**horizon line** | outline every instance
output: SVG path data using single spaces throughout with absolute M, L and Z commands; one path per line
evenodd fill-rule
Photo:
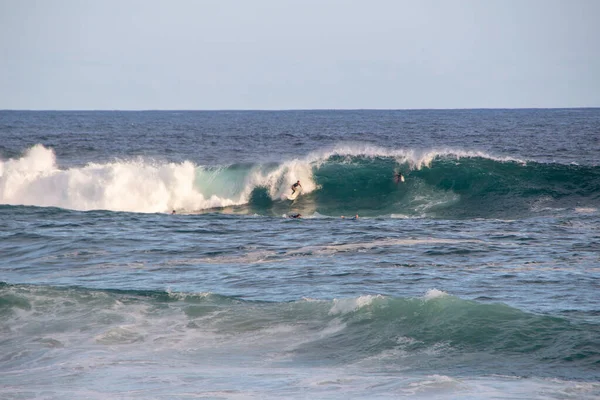
M 314 111 L 455 111 L 478 110 L 557 110 L 580 109 L 595 109 L 600 108 L 600 106 L 577 106 L 575 107 L 475 107 L 471 108 L 467 107 L 447 108 L 293 108 L 271 109 L 234 108 L 196 109 L 187 108 L 177 109 L 162 109 L 158 108 L 138 109 L 104 109 L 100 108 L 78 109 L 57 109 L 1 108 L 0 112 L 4 112 L 8 111 L 15 112 L 230 112 L 234 111 L 243 112 L 267 112 Z

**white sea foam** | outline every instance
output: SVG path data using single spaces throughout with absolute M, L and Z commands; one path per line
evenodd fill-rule
M 154 164 L 139 160 L 101 164 L 91 163 L 85 166 L 63 170 L 58 168 L 53 151 L 40 145 L 36 145 L 21 158 L 0 162 L 0 203 L 18 205 L 54 206 L 64 208 L 81 210 L 104 209 L 120 211 L 159 212 L 174 208 L 184 208 L 198 205 L 207 206 L 223 204 L 221 199 L 211 198 L 206 199 L 193 188 L 195 167 L 191 162 Z
M 595 213 L 599 210 L 597 208 L 589 207 L 577 207 L 576 209 L 575 207 L 575 212 L 577 213 L 588 214 Z
M 99 344 L 109 345 L 124 344 L 130 344 L 144 341 L 144 335 L 136 330 L 134 326 L 118 326 L 110 329 L 100 335 L 96 336 L 95 341 Z
M 349 144 L 340 144 L 328 149 L 314 152 L 307 156 L 306 161 L 311 162 L 321 162 L 326 160 L 332 156 L 346 156 L 350 157 L 354 156 L 375 157 L 385 157 L 394 158 L 398 164 L 408 164 L 410 169 L 416 170 L 431 166 L 432 162 L 437 158 L 453 158 L 458 159 L 479 157 L 501 162 L 510 162 L 525 163 L 527 161 L 511 157 L 498 157 L 482 151 L 478 151 L 455 149 L 447 147 L 438 149 L 425 149 L 421 150 L 411 149 L 392 149 L 366 144 L 353 143 Z
M 371 305 L 375 299 L 380 299 L 384 297 L 380 295 L 372 296 L 374 295 L 366 295 L 364 296 L 360 296 L 356 298 L 340 299 L 334 299 L 332 307 L 329 312 L 330 315 L 342 314 L 346 314 L 357 310 L 363 307 Z
M 431 300 L 437 298 L 448 296 L 448 293 L 445 292 L 434 288 L 427 291 L 425 295 L 422 297 L 426 300 Z
M 215 179 L 222 170 L 209 170 L 188 161 L 179 163 L 157 162 L 141 159 L 103 163 L 90 163 L 85 166 L 66 169 L 59 169 L 53 150 L 37 144 L 30 149 L 20 158 L 0 161 L 0 204 L 48 206 L 87 211 L 98 209 L 137 212 L 166 212 L 173 209 L 186 210 L 197 210 L 238 205 L 247 203 L 251 193 L 256 187 L 266 187 L 272 198 L 280 198 L 296 180 L 301 180 L 305 194 L 317 188 L 312 181 L 312 169 L 307 163 L 294 160 L 283 164 L 272 171 L 257 167 L 245 172 L 242 184 L 228 191 L 221 188 L 229 182 L 223 179 L 216 184 L 225 194 L 219 195 L 207 189 L 203 191 L 203 186 L 210 186 L 210 181 Z M 207 181 L 198 183 L 198 174 Z

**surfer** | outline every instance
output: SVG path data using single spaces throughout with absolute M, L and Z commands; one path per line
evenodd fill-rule
M 398 184 L 400 182 L 404 182 L 404 178 L 401 172 L 399 172 L 394 176 L 396 184 Z
M 294 213 L 296 214 L 291 214 L 287 217 L 296 219 L 298 218 L 301 218 L 302 215 L 299 213 Z
M 353 217 L 352 217 L 348 219 L 355 220 L 359 219 L 359 218 L 358 214 L 357 214 Z M 346 219 L 346 217 L 342 215 L 341 217 L 342 219 Z
M 291 186 L 292 194 L 292 195 L 297 191 L 295 190 L 299 187 L 302 188 L 302 187 L 299 180 Z

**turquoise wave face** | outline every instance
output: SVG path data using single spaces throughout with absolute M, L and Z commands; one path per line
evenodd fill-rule
M 51 207 L 84 211 L 97 210 L 155 213 L 160 212 L 216 212 L 269 215 L 279 216 L 290 212 L 337 217 L 344 215 L 417 217 L 434 218 L 517 218 L 535 215 L 542 211 L 580 207 L 597 209 L 600 205 L 600 166 L 529 162 L 505 158 L 496 158 L 485 153 L 451 150 L 420 152 L 413 150 L 392 150 L 358 145 L 320 151 L 287 161 L 264 163 L 241 163 L 217 166 L 200 166 L 188 161 L 171 163 L 140 159 L 94 164 L 66 169 L 59 168 L 53 150 L 36 144 L 22 158 L 0 161 L 0 204 Z M 288 198 L 292 184 L 299 180 L 303 188 L 302 195 L 292 202 Z M 400 183 L 395 177 L 400 171 L 406 179 Z
M 329 365 L 367 363 L 375 359 L 396 366 L 405 365 L 411 369 L 437 373 L 463 368 L 466 374 L 475 369 L 480 374 L 534 375 L 584 379 L 600 379 L 597 367 L 600 363 L 600 324 L 530 313 L 502 304 L 488 304 L 460 299 L 435 290 L 420 298 L 407 298 L 376 296 L 328 300 L 303 300 L 283 303 L 249 301 L 210 293 L 196 294 L 146 291 L 93 290 L 89 289 L 0 284 L 0 326 L 6 334 L 4 344 L 16 352 L 21 346 L 31 349 L 34 342 L 39 353 L 84 346 L 91 340 L 98 346 L 131 345 L 143 350 L 148 343 L 176 344 L 181 352 L 193 354 L 204 342 L 229 356 L 236 351 L 246 352 L 248 357 L 260 354 L 284 358 L 295 363 Z M 252 342 L 251 349 L 240 345 Z
M 312 178 L 316 189 L 303 195 L 291 205 L 295 210 L 308 214 L 312 212 L 331 216 L 360 214 L 366 216 L 379 216 L 400 215 L 410 217 L 472 218 L 514 218 L 531 216 L 543 211 L 568 208 L 587 207 L 598 208 L 600 203 L 600 167 L 509 161 L 502 161 L 481 157 L 463 157 L 439 156 L 434 158 L 429 165 L 413 169 L 409 163 L 398 164 L 395 158 L 388 157 L 333 156 L 313 167 Z M 248 210 L 259 213 L 284 212 L 290 204 L 279 205 L 268 200 L 268 189 L 259 187 L 253 190 Z M 406 177 L 405 182 L 397 183 L 394 177 L 399 170 Z

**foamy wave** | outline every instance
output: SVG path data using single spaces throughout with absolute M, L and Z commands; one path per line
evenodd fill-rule
M 276 199 L 281 198 L 285 194 L 289 194 L 291 185 L 300 179 L 303 190 L 303 193 L 309 193 L 315 190 L 317 186 L 314 182 L 313 178 L 312 167 L 309 162 L 295 159 L 286 162 L 271 171 L 265 171 L 261 168 L 257 167 L 251 170 L 248 176 L 243 195 L 246 200 L 254 188 L 259 187 L 267 187 L 271 198 Z
M 411 151 L 411 156 L 405 161 L 408 162 L 412 169 L 420 169 L 424 167 L 431 167 L 432 162 L 437 158 L 452 158 L 456 159 L 467 158 L 482 158 L 500 162 L 514 162 L 522 164 L 526 164 L 526 161 L 511 157 L 498 157 L 482 151 L 470 151 L 448 148 L 443 149 L 436 149 L 419 152 L 415 152 Z
M 588 214 L 592 213 L 596 213 L 598 210 L 597 208 L 589 207 L 576 207 L 575 210 L 576 213 Z
M 38 144 L 27 151 L 22 158 L 0 161 L 0 204 L 57 207 L 84 211 L 97 209 L 136 212 L 166 212 L 173 209 L 182 210 L 198 210 L 246 204 L 255 187 L 267 187 L 271 198 L 278 198 L 288 191 L 293 182 L 301 179 L 305 194 L 317 188 L 313 182 L 311 166 L 304 162 L 294 160 L 283 164 L 272 170 L 267 170 L 259 166 L 243 171 L 242 182 L 233 188 L 227 176 L 219 176 L 225 168 L 210 170 L 188 161 L 179 163 L 153 162 L 141 159 L 126 161 L 117 161 L 103 164 L 91 163 L 85 166 L 63 170 L 58 167 L 53 150 Z
M 206 292 L 190 293 L 174 291 L 169 287 L 165 291 L 170 299 L 181 301 L 185 301 L 189 299 L 203 298 L 204 299 L 211 297 L 214 294 L 211 292 Z
M 390 149 L 372 145 L 364 144 L 354 143 L 352 144 L 339 144 L 332 148 L 312 153 L 306 157 L 306 162 L 313 163 L 318 163 L 323 162 L 333 156 L 343 156 L 354 157 L 358 156 L 369 157 L 385 157 L 394 158 L 398 164 L 407 164 L 411 170 L 417 170 L 427 167 L 431 167 L 432 162 L 437 158 L 483 158 L 501 162 L 514 162 L 523 164 L 527 161 L 511 157 L 498 157 L 482 151 L 473 151 L 449 148 L 420 150 L 410 149 Z
M 426 294 L 422 297 L 426 300 L 431 300 L 437 298 L 448 296 L 448 293 L 445 292 L 437 289 L 431 289 L 426 292 Z
M 361 308 L 372 304 L 375 299 L 384 298 L 380 295 L 372 296 L 374 295 L 365 295 L 357 298 L 343 299 L 334 299 L 332 307 L 329 312 L 330 315 L 342 314 L 346 314 L 357 310 Z
M 21 158 L 0 162 L 0 204 L 51 206 L 80 210 L 104 209 L 118 211 L 163 212 L 169 209 L 189 207 L 200 204 L 206 206 L 221 204 L 223 200 L 215 198 L 206 199 L 193 188 L 195 167 L 191 162 L 161 164 L 155 165 L 140 160 L 102 164 L 91 163 L 84 167 L 62 170 L 58 168 L 53 150 L 37 144 Z
M 313 152 L 303 157 L 283 161 L 279 164 L 232 165 L 217 167 L 205 167 L 186 161 L 178 163 L 168 162 L 158 162 L 141 158 L 103 163 L 91 163 L 84 166 L 67 169 L 59 169 L 53 150 L 40 145 L 33 146 L 19 159 L 0 160 L 0 204 L 57 207 L 84 211 L 101 209 L 115 211 L 140 212 L 168 212 L 173 209 L 186 212 L 243 205 L 250 203 L 254 190 L 262 188 L 272 200 L 285 199 L 293 183 L 300 179 L 304 195 L 320 189 L 312 173 L 333 157 L 347 157 L 348 162 L 353 162 L 353 157 L 384 157 L 415 170 L 430 166 L 436 158 L 480 157 L 500 161 L 525 162 L 511 158 L 498 158 L 483 152 L 450 149 L 434 150 L 390 149 L 364 144 L 343 144 Z M 460 196 L 450 191 L 444 192 L 415 181 L 411 183 L 415 195 L 408 208 L 425 215 L 432 209 L 450 205 L 460 200 Z

